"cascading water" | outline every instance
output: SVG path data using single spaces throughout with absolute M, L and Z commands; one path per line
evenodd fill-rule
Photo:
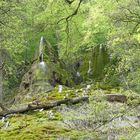
M 41 37 L 37 52 L 38 52 L 37 56 L 35 52 L 35 55 L 38 60 L 39 61 L 35 61 L 32 65 L 28 73 L 25 74 L 25 77 L 24 77 L 20 87 L 23 91 L 28 89 L 29 91 L 29 95 L 31 95 L 37 93 L 43 92 L 47 92 L 53 89 L 52 85 L 50 83 L 50 77 L 51 73 L 49 65 L 49 63 L 47 64 L 45 57 L 46 56 L 47 58 L 47 53 L 45 51 L 45 47 L 47 47 L 44 39 L 45 38 Z
M 44 53 L 44 44 L 45 46 L 44 41 L 44 37 L 41 37 L 40 41 L 39 50 L 39 57 L 40 61 L 39 66 L 45 73 L 46 69 L 46 63 L 44 61 L 44 57 L 43 59 Z
M 43 62 L 43 51 L 40 55 L 40 62 Z
M 39 57 L 41 63 L 43 60 L 44 48 L 44 37 L 41 37 L 40 41 L 39 50 Z
M 101 44 L 97 46 L 94 48 L 93 60 L 92 58 L 93 63 L 93 67 L 94 69 L 93 74 L 94 78 L 98 79 L 102 79 L 103 76 L 104 78 L 104 71 L 105 65 L 109 63 L 110 59 L 109 61 L 109 55 L 107 50 L 106 45 Z

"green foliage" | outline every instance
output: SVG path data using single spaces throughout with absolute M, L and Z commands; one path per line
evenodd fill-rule
M 1 32 L 1 43 L 3 55 L 3 61 L 5 64 L 3 72 L 4 72 L 3 84 L 5 89 L 16 87 L 20 84 L 21 78 L 28 68 L 23 64 L 25 59 L 26 59 L 29 64 L 33 61 L 36 51 L 38 51 L 39 41 L 40 37 L 44 36 L 47 42 L 47 45 L 54 49 L 58 48 L 58 58 L 62 60 L 68 65 L 78 60 L 83 61 L 80 70 L 84 80 L 87 80 L 88 61 L 91 60 L 93 69 L 92 80 L 103 80 L 104 84 L 107 85 L 116 87 L 121 86 L 127 89 L 132 89 L 138 92 L 140 91 L 139 87 L 139 77 L 140 73 L 139 66 L 139 55 L 140 33 L 139 18 L 140 8 L 138 0 L 127 0 L 123 1 L 121 0 L 117 1 L 107 0 L 83 1 L 75 0 L 70 4 L 64 0 L 30 0 L 19 1 L 13 0 L 15 1 L 1 1 L 0 4 L 1 18 L 0 22 Z M 63 77 L 63 81 L 65 84 L 66 78 L 70 75 L 60 68 L 59 64 L 54 65 L 54 69 L 57 68 L 57 73 Z M 102 52 L 102 55 L 98 55 L 97 46 L 101 44 L 105 45 L 108 52 Z M 110 63 L 107 55 L 109 53 L 111 57 Z M 27 50 L 27 58 L 25 58 L 25 50 Z M 47 50 L 46 54 L 50 51 L 51 50 Z M 94 52 L 96 56 L 94 57 Z
M 76 0 L 69 2 L 65 0 L 25 0 L 21 1 L 17 0 L 2 0 L 0 3 L 0 49 L 2 60 L 4 64 L 3 71 L 3 81 L 4 93 L 10 100 L 12 96 L 18 93 L 16 89 L 19 85 L 23 76 L 30 68 L 33 62 L 38 56 L 38 49 L 40 37 L 43 35 L 47 43 L 44 58 L 50 71 L 54 71 L 61 77 L 62 83 L 66 83 L 66 80 L 69 80 L 70 85 L 75 86 L 70 73 L 72 68 L 68 67 L 79 61 L 81 64 L 79 71 L 83 80 L 83 84 L 88 83 L 89 81 L 93 83 L 90 90 L 86 93 L 91 97 L 89 103 L 75 105 L 75 106 L 68 105 L 68 106 L 63 105 L 52 110 L 37 110 L 23 114 L 12 115 L 8 116 L 4 122 L 0 121 L 0 140 L 14 140 L 49 139 L 80 139 L 107 139 L 110 134 L 117 134 L 117 139 L 123 140 L 130 139 L 138 140 L 140 138 L 139 129 L 132 126 L 139 122 L 131 120 L 132 124 L 125 118 L 132 117 L 139 118 L 139 112 L 137 107 L 140 102 L 140 97 L 132 91 L 140 92 L 140 32 L 140 0 Z M 16 98 L 17 106 L 22 103 L 37 101 L 42 102 L 51 101 L 83 96 L 85 89 L 81 89 L 81 85 L 78 85 L 79 89 L 70 88 L 63 86 L 63 91 L 59 94 L 57 85 L 52 92 L 46 93 L 33 94 L 29 93 L 25 95 L 19 94 Z M 101 96 L 104 94 L 111 94 L 120 93 L 127 96 L 127 104 L 113 103 L 108 102 Z M 44 76 L 40 71 L 36 71 L 35 77 L 38 81 L 47 80 L 52 77 L 51 72 Z M 90 76 L 87 75 L 90 60 L 92 72 Z M 9 122 L 9 126 L 6 128 L 6 122 Z M 50 117 L 50 112 L 54 115 Z M 25 59 L 27 62 L 25 65 Z M 57 60 L 53 62 L 56 58 Z

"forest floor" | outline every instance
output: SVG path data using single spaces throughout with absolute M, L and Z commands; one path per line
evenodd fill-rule
M 70 105 L 62 105 L 49 110 L 39 109 L 40 110 L 29 111 L 25 113 L 21 114 L 12 114 L 5 117 L 1 118 L 0 123 L 0 140 L 40 140 L 38 139 L 47 140 L 140 140 L 140 134 L 139 132 L 140 128 L 140 96 L 132 91 L 128 91 L 121 89 L 109 89 L 111 90 L 93 89 L 94 85 L 90 85 L 89 87 L 87 86 L 73 88 L 69 88 L 65 87 L 61 93 L 58 92 L 58 86 L 53 91 L 46 93 L 41 93 L 33 95 L 29 94 L 21 95 L 17 98 L 18 102 L 12 106 L 17 106 L 20 104 L 26 103 L 34 101 L 42 102 L 47 100 L 48 102 L 56 100 L 60 100 L 65 98 L 69 98 L 85 96 L 89 96 L 89 102 L 82 102 L 78 104 L 74 105 L 68 104 Z M 110 102 L 104 99 L 102 95 L 106 94 L 124 94 L 127 98 L 127 102 L 123 103 L 119 102 Z

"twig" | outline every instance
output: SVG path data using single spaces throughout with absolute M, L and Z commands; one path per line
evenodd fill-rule
M 83 0 L 80 0 L 78 5 L 74 12 L 68 16 L 60 19 L 57 23 L 58 25 L 61 21 L 65 20 L 68 21 L 74 16 L 77 14 L 81 4 Z
M 0 104 L 0 108 L 4 111 L 8 111 L 8 110 L 1 102 Z
M 91 131 L 95 131 L 106 124 L 110 123 L 111 122 L 115 119 L 122 117 L 128 113 L 128 110 L 130 112 L 132 110 L 137 106 L 134 106 L 134 107 L 130 109 L 131 108 L 126 109 L 124 113 L 118 116 L 115 116 L 108 121 L 104 122 L 100 125 L 95 128 L 93 128 L 95 129 Z
M 2 70 L 3 69 L 5 64 L 3 62 L 1 67 L 0 65 L 0 70 Z

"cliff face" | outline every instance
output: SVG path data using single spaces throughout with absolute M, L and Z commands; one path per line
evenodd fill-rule
M 22 81 L 20 85 L 20 91 L 23 92 L 29 92 L 34 93 L 43 92 L 47 92 L 51 90 L 58 84 L 68 85 L 70 84 L 72 80 L 70 75 L 65 68 L 65 64 L 60 60 L 58 54 L 57 49 L 52 46 L 43 39 L 41 38 L 39 49 L 37 50 L 36 51 L 33 63 L 28 71 L 29 72 L 26 72 L 22 79 Z M 69 84 L 68 82 L 69 80 Z
M 20 85 L 20 90 L 24 92 L 25 90 L 25 92 L 29 91 L 27 92 L 32 92 L 34 93 L 42 91 L 46 92 L 54 88 L 52 86 L 49 82 L 49 78 L 50 78 L 49 76 L 51 75 L 51 71 L 50 73 L 47 66 L 45 63 L 43 65 L 36 62 L 36 63 L 31 66 L 30 70 L 26 73 L 25 74 L 22 79 L 22 81 Z
M 56 48 L 55 49 L 48 44 L 47 43 L 42 47 L 41 45 L 42 50 L 38 49 L 39 50 L 34 59 L 36 60 L 31 66 L 31 67 L 28 72 L 24 75 L 20 86 L 20 90 L 28 92 L 27 91 L 35 93 L 41 91 L 45 92 L 49 91 L 58 84 L 60 84 L 68 86 L 72 86 L 76 84 L 80 84 L 80 83 L 90 79 L 93 80 L 98 80 L 103 78 L 105 74 L 104 71 L 105 66 L 109 63 L 109 57 L 106 48 L 103 46 L 99 46 L 95 47 L 94 51 L 92 53 L 90 58 L 84 59 L 80 61 L 71 62 L 71 60 L 68 60 L 70 64 L 67 64 L 61 60 L 59 58 L 58 52 Z

